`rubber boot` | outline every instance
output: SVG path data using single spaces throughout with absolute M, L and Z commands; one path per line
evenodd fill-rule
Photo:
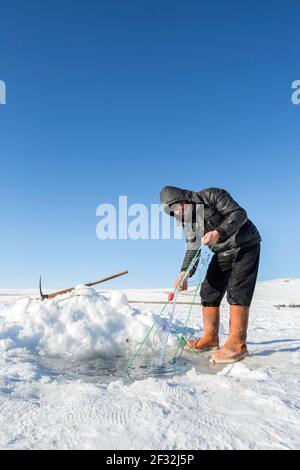
M 216 349 L 218 349 L 219 345 L 219 340 L 218 333 L 219 335 L 220 312 L 220 307 L 203 307 L 202 310 L 203 317 L 204 333 L 202 337 L 196 340 L 192 341 L 188 341 L 185 350 L 191 350 L 194 352 L 198 352 Z
M 218 351 L 212 354 L 210 362 L 216 364 L 227 364 L 236 362 L 248 355 L 246 343 L 249 314 L 249 307 L 238 306 L 236 305 L 230 305 L 230 333 L 227 340 L 222 348 Z

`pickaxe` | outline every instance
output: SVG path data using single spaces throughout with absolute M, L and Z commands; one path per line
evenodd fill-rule
M 76 288 L 74 287 L 73 287 L 65 289 L 49 294 L 43 294 L 41 284 L 41 275 L 40 277 L 39 284 L 39 288 L 42 301 L 46 298 L 52 299 L 53 298 L 59 295 L 61 295 L 72 291 Z M 127 271 L 122 271 L 124 272 L 117 273 L 103 278 L 96 281 L 88 282 L 84 284 L 85 286 L 89 287 L 109 280 L 126 274 L 129 272 Z

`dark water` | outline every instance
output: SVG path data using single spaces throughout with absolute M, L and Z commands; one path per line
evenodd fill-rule
M 157 354 L 153 353 L 148 353 L 137 359 L 127 373 L 125 373 L 130 354 L 110 356 L 99 355 L 82 359 L 71 359 L 55 357 L 39 357 L 39 363 L 44 373 L 58 380 L 60 378 L 70 380 L 76 380 L 80 379 L 92 383 L 108 383 L 122 378 L 126 384 L 136 380 L 142 380 L 151 377 L 169 378 L 173 376 L 185 374 L 189 370 L 194 367 L 198 373 L 211 374 L 215 374 L 224 367 L 209 365 L 209 353 L 193 353 L 185 352 L 173 365 L 167 358 L 163 365 L 159 367 L 157 365 Z

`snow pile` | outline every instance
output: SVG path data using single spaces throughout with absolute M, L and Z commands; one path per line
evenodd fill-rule
M 7 310 L 2 310 L 0 314 L 0 349 L 1 353 L 17 348 L 23 348 L 45 355 L 51 355 L 81 357 L 89 356 L 95 354 L 115 354 L 121 351 L 133 341 L 132 348 L 143 339 L 153 320 L 151 316 L 144 315 L 129 306 L 126 295 L 118 292 L 114 293 L 110 300 L 98 294 L 94 289 L 79 285 L 72 293 L 43 301 L 33 301 L 28 298 L 20 300 Z

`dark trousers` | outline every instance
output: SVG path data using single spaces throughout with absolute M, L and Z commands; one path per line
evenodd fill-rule
M 202 284 L 200 292 L 202 306 L 219 306 L 227 290 L 227 300 L 229 304 L 249 307 L 251 303 L 255 288 L 259 264 L 260 252 L 260 243 L 252 246 L 237 248 L 235 251 L 216 253 L 213 257 L 209 266 L 205 280 Z

